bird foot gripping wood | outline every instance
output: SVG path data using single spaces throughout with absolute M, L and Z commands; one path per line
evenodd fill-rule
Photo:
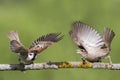
M 109 63 L 107 67 L 109 68 L 107 69 L 112 69 L 113 66 L 112 61 L 110 55 L 108 55 L 107 58 L 109 59 Z
M 85 64 L 87 63 L 84 57 L 81 58 L 84 65 Z
M 111 62 L 110 62 L 107 67 L 109 68 L 107 69 L 112 69 L 113 65 Z
M 24 63 L 20 63 L 19 66 L 21 72 L 25 71 L 25 68 L 24 70 L 25 64 Z

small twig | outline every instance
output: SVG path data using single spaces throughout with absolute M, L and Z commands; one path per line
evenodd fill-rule
M 28 64 L 30 65 L 26 64 L 23 65 L 19 64 L 0 64 L 0 71 L 9 71 L 24 70 L 37 70 L 50 69 L 54 69 L 69 68 L 88 68 L 97 69 L 101 69 L 116 70 L 120 70 L 120 64 L 113 64 L 111 67 L 109 63 L 89 63 L 87 62 L 83 64 L 82 62 L 69 62 L 65 61 L 67 62 L 52 62 L 44 63 L 40 63 Z

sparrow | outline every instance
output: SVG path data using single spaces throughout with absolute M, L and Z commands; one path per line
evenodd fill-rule
M 17 53 L 17 54 L 19 58 L 20 59 L 18 59 L 20 63 L 24 62 L 25 63 L 32 64 L 35 59 L 36 59 L 37 55 L 46 49 L 50 46 L 59 41 L 64 37 L 59 35 L 62 33 L 52 33 L 44 35 L 40 37 L 32 43 L 30 47 L 28 48 L 27 48 L 21 43 L 17 32 L 15 31 L 11 31 L 8 33 L 8 37 L 10 40 L 10 48 L 12 52 Z
M 115 33 L 113 32 L 114 31 L 108 28 L 104 28 L 103 35 L 102 37 L 95 29 L 94 29 L 90 26 L 82 22 L 79 21 L 74 23 L 73 22 L 72 29 L 69 33 L 74 43 L 78 46 L 79 50 L 77 50 L 77 54 L 78 53 L 83 57 L 81 57 L 84 63 L 86 60 L 93 63 L 96 62 L 101 62 L 101 59 L 104 58 L 109 58 L 110 65 L 111 63 L 112 65 L 112 61 L 111 58 L 109 54 L 111 49 L 110 46 L 113 39 L 115 35 Z

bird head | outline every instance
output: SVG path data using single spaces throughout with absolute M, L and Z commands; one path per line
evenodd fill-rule
M 36 56 L 38 52 L 37 51 L 33 51 L 30 53 L 28 53 L 27 61 L 28 59 L 28 61 L 32 61 L 35 60 Z

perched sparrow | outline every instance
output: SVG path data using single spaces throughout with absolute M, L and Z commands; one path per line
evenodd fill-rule
M 75 22 L 72 27 L 72 31 L 69 32 L 70 35 L 72 39 L 77 45 L 77 46 L 81 49 L 77 50 L 77 53 L 81 54 L 83 62 L 86 60 L 90 62 L 99 62 L 101 61 L 101 57 L 102 58 L 108 57 L 111 65 L 112 63 L 109 53 L 110 53 L 110 46 L 113 39 L 115 35 L 115 33 L 111 30 L 108 28 L 104 28 L 103 37 L 101 37 L 99 33 L 94 29 L 88 25 L 85 24 L 81 22 Z
M 44 36 L 38 38 L 38 39 L 34 41 L 30 47 L 31 48 L 25 48 L 25 46 L 20 42 L 18 34 L 16 31 L 12 31 L 8 33 L 8 37 L 10 40 L 10 45 L 11 51 L 18 54 L 20 63 L 21 63 L 21 61 L 25 62 L 29 64 L 33 63 L 33 62 L 38 54 L 39 53 L 40 53 L 44 50 L 51 45 L 52 45 L 57 42 L 61 40 L 63 37 L 64 36 L 58 36 L 62 33 L 51 33 L 46 35 L 42 35 Z

